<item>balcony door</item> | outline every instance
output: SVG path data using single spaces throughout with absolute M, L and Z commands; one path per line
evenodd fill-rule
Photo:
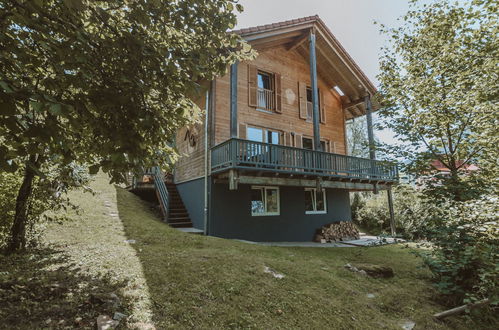
M 248 144 L 248 149 L 246 152 L 250 159 L 255 162 L 261 163 L 266 166 L 273 164 L 277 164 L 279 159 L 278 154 L 278 150 L 266 144 L 277 145 L 281 144 L 281 136 L 280 132 L 264 128 L 247 126 L 247 138 L 249 141 L 260 142 L 253 144 Z

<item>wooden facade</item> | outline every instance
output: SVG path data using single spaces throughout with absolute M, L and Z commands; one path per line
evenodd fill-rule
M 231 70 L 228 66 L 226 75 L 215 79 L 211 84 L 207 134 L 209 152 L 205 153 L 204 141 L 205 135 L 204 115 L 202 122 L 180 129 L 177 134 L 176 145 L 180 157 L 175 167 L 175 182 L 180 183 L 200 178 L 205 175 L 205 154 L 210 159 L 214 148 L 232 138 L 238 138 L 244 140 L 254 140 L 250 133 L 261 130 L 274 135 L 272 143 L 302 149 L 317 149 L 314 140 L 314 126 L 310 109 L 311 101 L 307 91 L 311 89 L 311 68 L 307 42 L 310 34 L 317 34 L 317 78 L 320 138 L 322 151 L 339 155 L 347 155 L 347 147 L 345 121 L 350 118 L 364 115 L 367 108 L 363 101 L 376 90 L 318 17 L 313 17 L 286 22 L 281 25 L 238 31 L 259 53 L 253 61 L 237 63 L 237 84 L 231 82 Z M 362 184 L 371 182 L 388 185 L 395 180 L 396 169 L 391 168 L 378 176 L 389 180 L 379 180 L 375 174 L 353 176 L 363 178 Z M 205 94 L 195 101 L 202 110 L 206 107 L 206 101 Z M 361 163 L 341 159 L 343 171 L 346 166 L 357 166 Z M 320 159 L 337 162 L 336 158 L 328 155 L 318 155 Z M 237 100 L 231 97 L 231 89 L 237 90 Z M 339 173 L 339 169 L 327 168 L 328 173 Z M 230 124 L 237 117 L 236 127 Z M 321 167 L 312 171 L 324 172 Z M 334 180 L 334 174 L 327 179 Z M 208 165 L 209 176 L 212 168 Z M 383 168 L 374 164 L 373 168 Z M 257 176 L 263 171 L 255 171 Z M 275 171 L 277 175 L 284 171 Z M 373 104 L 375 111 L 378 104 Z M 366 169 L 359 169 L 360 174 Z M 265 163 L 262 167 L 269 168 Z M 336 88 L 341 87 L 340 92 Z

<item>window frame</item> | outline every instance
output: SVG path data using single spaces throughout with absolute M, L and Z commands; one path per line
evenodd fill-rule
M 315 142 L 313 136 L 303 135 L 301 137 L 301 141 L 302 149 L 311 150 L 315 150 Z M 321 138 L 320 140 L 321 144 L 323 141 L 325 148 L 324 150 L 320 150 L 323 152 L 330 152 L 330 140 L 323 138 Z M 312 142 L 312 149 L 307 149 L 303 147 L 304 145 L 304 139 L 311 140 Z
M 251 125 L 247 125 L 246 130 L 246 139 L 249 141 L 257 142 L 275 145 L 283 145 L 282 137 L 282 131 L 267 128 L 259 126 Z M 249 135 L 248 133 L 249 129 L 256 129 L 261 131 L 262 137 L 262 141 L 257 141 L 251 140 L 249 139 Z M 273 133 L 277 133 L 278 143 L 272 143 L 268 142 L 268 134 L 269 132 Z
M 313 96 L 312 87 L 307 85 L 306 87 L 307 99 L 307 108 L 305 121 L 308 123 L 313 123 Z M 321 106 L 321 95 L 320 88 L 317 88 L 318 94 L 318 100 L 319 114 L 319 118 L 321 118 L 321 113 L 323 110 Z M 311 104 L 311 115 L 309 119 L 308 115 L 309 110 L 308 107 L 309 102 Z M 312 100 L 308 101 L 308 96 L 309 90 L 312 97 Z
M 276 107 L 277 107 L 275 99 L 276 95 L 276 90 L 275 73 L 259 69 L 257 69 L 256 91 L 257 95 L 257 99 L 256 110 L 268 113 L 273 113 L 276 111 Z M 272 95 L 273 102 L 272 107 L 264 107 L 260 106 L 259 102 L 259 98 L 258 94 L 260 90 L 266 90 L 271 91 Z M 266 75 L 269 77 L 270 89 L 267 89 L 259 87 L 259 76 L 262 75 Z
M 264 192 L 263 195 L 264 208 L 265 212 L 261 213 L 253 213 L 252 209 L 251 204 L 250 205 L 251 216 L 253 217 L 266 216 L 279 216 L 280 214 L 280 190 L 278 186 L 251 186 L 251 190 L 259 190 Z M 267 190 L 272 190 L 270 189 L 278 191 L 277 192 L 277 212 L 268 212 L 267 209 Z M 250 203 L 253 202 L 250 199 Z
M 326 189 L 323 188 L 322 190 L 324 202 L 324 210 L 317 211 L 317 188 L 306 188 L 305 187 L 304 192 L 312 192 L 312 203 L 314 210 L 310 211 L 309 210 L 305 210 L 305 214 L 309 215 L 320 214 L 327 214 L 327 202 Z

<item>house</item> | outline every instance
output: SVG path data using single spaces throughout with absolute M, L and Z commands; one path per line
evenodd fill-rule
M 434 159 L 429 162 L 429 167 L 427 171 L 421 175 L 416 178 L 416 189 L 421 190 L 426 188 L 429 186 L 442 186 L 442 179 L 451 178 L 451 171 L 441 160 Z M 470 163 L 466 163 L 461 160 L 456 160 L 455 165 L 458 169 L 458 174 L 464 176 L 468 176 L 479 170 L 479 167 L 475 165 Z
M 237 63 L 231 66 L 226 76 L 218 78 L 210 83 L 207 91 L 195 102 L 207 112 L 204 122 L 180 129 L 176 137 L 176 144 L 180 157 L 176 164 L 172 180 L 166 184 L 167 196 L 163 203 L 171 226 L 192 226 L 214 236 L 255 241 L 312 241 L 316 229 L 327 223 L 351 220 L 349 191 L 388 189 L 397 182 L 397 166 L 376 160 L 372 148 L 369 159 L 346 156 L 345 120 L 367 115 L 369 137 L 372 145 L 372 126 L 371 113 L 380 106 L 370 98 L 377 90 L 317 15 L 304 18 L 234 31 L 247 41 L 259 54 L 253 61 Z

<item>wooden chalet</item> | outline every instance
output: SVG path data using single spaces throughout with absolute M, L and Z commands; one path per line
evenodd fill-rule
M 335 221 L 351 220 L 349 191 L 390 189 L 397 181 L 398 174 L 396 165 L 376 160 L 373 147 L 369 159 L 347 156 L 345 121 L 367 115 L 369 139 L 373 142 L 371 113 L 379 107 L 370 97 L 377 90 L 318 16 L 304 18 L 234 31 L 247 41 L 259 54 L 253 61 L 237 63 L 231 66 L 226 75 L 211 82 L 208 91 L 195 102 L 207 112 L 202 123 L 179 129 L 176 139 L 176 146 L 180 155 L 172 178 L 163 189 L 165 213 L 171 226 L 192 226 L 209 235 L 255 241 L 311 241 L 317 228 Z

